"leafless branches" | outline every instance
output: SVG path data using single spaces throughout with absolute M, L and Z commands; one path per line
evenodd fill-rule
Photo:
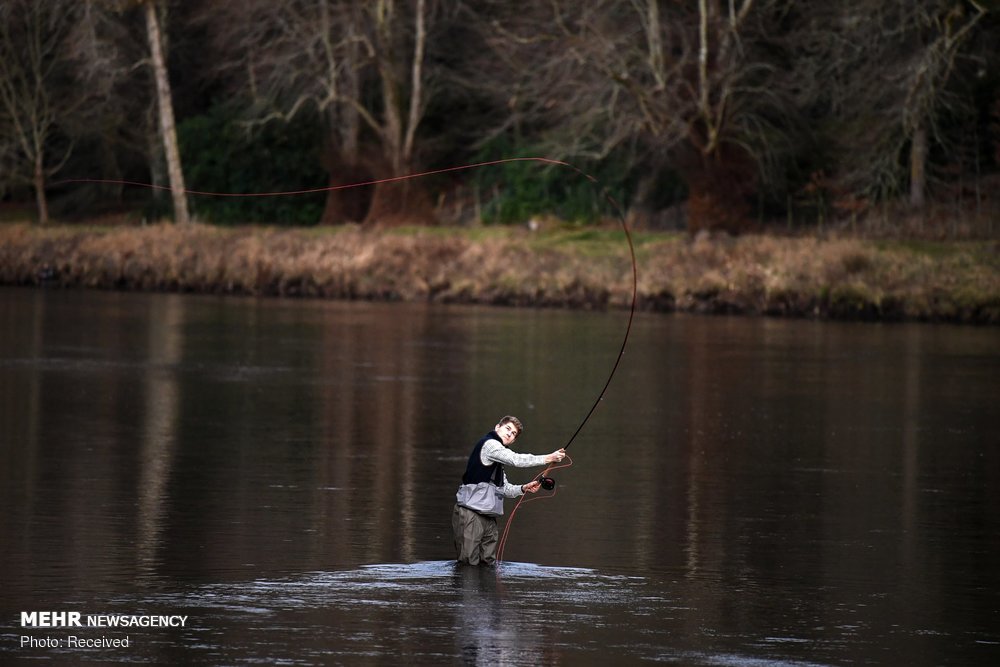
M 35 2 L 31 0 L 5 0 L 0 6 L 0 185 L 29 184 L 34 188 L 40 223 L 49 220 L 48 204 L 45 191 L 47 179 L 62 168 L 73 150 L 73 141 L 64 131 L 65 122 L 88 100 L 88 92 L 69 89 L 66 84 L 71 77 L 70 62 L 66 38 L 76 19 L 76 4 L 71 2 Z
M 911 202 L 919 207 L 923 203 L 929 140 L 944 141 L 938 131 L 941 114 L 955 102 L 947 87 L 963 45 L 986 12 L 975 0 L 888 0 L 857 0 L 817 8 L 814 17 L 822 29 L 799 37 L 813 38 L 813 44 L 802 43 L 802 50 L 815 68 L 811 73 L 817 81 L 826 83 L 823 95 L 830 107 L 830 146 L 840 167 L 835 175 L 837 188 L 858 196 L 885 197 L 901 192 L 909 185 Z
M 492 45 L 506 64 L 511 85 L 522 92 L 518 112 L 531 121 L 549 128 L 564 153 L 602 157 L 624 145 L 633 145 L 651 170 L 667 165 L 684 172 L 689 186 L 731 193 L 752 190 L 755 173 L 742 167 L 724 175 L 716 173 L 719 162 L 767 165 L 775 163 L 774 155 L 785 146 L 782 133 L 796 125 L 786 117 L 794 114 L 782 61 L 767 49 L 786 3 L 779 0 L 747 0 L 726 3 L 704 0 L 693 3 L 664 3 L 653 0 L 589 0 L 582 2 L 551 0 L 543 9 L 510 15 L 496 21 Z
M 290 0 L 286 2 L 252 0 L 238 5 L 221 1 L 209 3 L 202 19 L 209 23 L 218 59 L 215 70 L 250 93 L 255 109 L 255 123 L 276 119 L 289 121 L 307 109 L 324 115 L 341 160 L 352 165 L 362 159 L 358 152 L 362 133 L 365 129 L 378 139 L 387 163 L 396 169 L 413 160 L 418 129 L 426 106 L 426 53 L 430 12 L 426 0 L 419 0 L 412 6 L 389 0 L 362 3 L 339 0 Z
M 0 187 L 32 187 L 43 219 L 45 181 L 82 145 L 90 163 L 114 175 L 132 153 L 142 154 L 155 182 L 181 182 L 180 159 L 160 137 L 170 135 L 167 59 L 181 88 L 181 114 L 204 114 L 224 98 L 229 119 L 239 112 L 249 132 L 268 122 L 304 123 L 325 129 L 324 145 L 316 147 L 332 184 L 403 173 L 439 160 L 461 160 L 488 146 L 529 147 L 555 157 L 613 161 L 627 172 L 632 206 L 654 201 L 660 176 L 683 183 L 694 223 L 739 230 L 767 198 L 782 203 L 807 188 L 858 201 L 905 196 L 918 208 L 942 167 L 953 166 L 960 149 L 992 156 L 997 141 L 983 123 L 984 140 L 960 132 L 976 103 L 982 118 L 999 93 L 986 59 L 973 65 L 971 49 L 996 56 L 997 19 L 984 0 L 550 0 L 516 3 L 500 0 L 203 0 L 195 6 L 175 0 L 0 0 Z M 325 221 L 358 220 L 387 210 L 385 201 L 340 202 L 343 193 L 330 195 Z M 396 209 L 415 207 L 407 187 L 396 188 Z M 181 57 L 153 56 L 170 37 Z M 989 91 L 974 101 L 970 84 Z M 384 199 L 381 187 L 368 199 Z

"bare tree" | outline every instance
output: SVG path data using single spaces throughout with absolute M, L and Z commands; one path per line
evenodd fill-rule
M 161 32 L 157 6 L 154 0 L 146 0 L 141 3 L 144 11 L 152 65 L 156 87 L 156 97 L 158 104 L 160 125 L 167 165 L 176 222 L 186 224 L 190 222 L 186 192 L 174 118 L 172 96 L 163 48 L 164 39 Z
M 96 5 L 105 10 L 117 13 L 122 21 L 126 20 L 125 16 L 132 10 L 139 10 L 142 14 L 145 26 L 147 57 L 138 62 L 148 65 L 151 71 L 161 141 L 166 164 L 174 212 L 175 222 L 186 225 L 190 220 L 186 191 L 174 117 L 173 98 L 167 68 L 165 49 L 166 37 L 162 28 L 168 4 L 161 0 L 87 0 L 87 6 Z M 155 154 L 151 149 L 151 163 L 155 174 Z M 104 75 L 113 76 L 114 71 L 107 71 Z
M 520 91 L 511 114 L 518 121 L 550 127 L 548 135 L 565 153 L 603 157 L 621 145 L 635 145 L 648 163 L 650 177 L 665 165 L 683 174 L 693 206 L 689 220 L 693 227 L 741 228 L 747 220 L 747 198 L 755 189 L 759 174 L 773 166 L 777 152 L 785 146 L 793 108 L 788 99 L 788 82 L 780 58 L 766 48 L 772 33 L 780 33 L 780 19 L 788 2 L 781 0 L 700 0 L 696 3 L 664 3 L 653 0 L 556 0 L 528 11 L 511 12 L 492 22 L 491 55 L 507 65 L 506 88 Z M 652 190 L 648 182 L 638 190 Z
M 928 133 L 936 130 L 938 111 L 949 103 L 946 87 L 956 65 L 956 59 L 978 23 L 986 15 L 986 10 L 975 0 L 966 2 L 949 3 L 950 8 L 941 7 L 938 14 L 932 10 L 919 18 L 932 35 L 930 44 L 919 52 L 919 64 L 906 89 L 903 120 L 904 133 L 910 135 L 910 204 L 918 209 L 924 207 L 927 187 Z
M 161 199 L 169 187 L 159 123 L 158 103 L 155 95 L 135 95 L 136 90 L 154 91 L 155 87 L 150 66 L 149 43 L 145 28 L 145 16 L 137 12 L 122 12 L 122 6 L 107 0 L 86 0 L 80 4 L 80 15 L 71 33 L 70 43 L 80 85 L 91 92 L 91 102 L 77 114 L 73 129 L 81 144 L 92 146 L 97 150 L 87 163 L 101 178 L 122 179 L 131 165 L 148 168 L 154 189 L 151 196 Z M 98 189 L 105 196 L 114 196 L 119 202 L 125 191 L 120 184 L 102 184 Z
M 842 3 L 816 4 L 812 9 L 812 24 L 820 29 L 798 32 L 802 67 L 811 69 L 808 75 L 826 83 L 822 113 L 827 118 L 834 163 L 835 188 L 854 197 L 881 198 L 902 195 L 908 186 L 908 201 L 917 209 L 925 204 L 930 147 L 945 145 L 939 128 L 942 112 L 951 111 L 964 102 L 953 95 L 948 86 L 965 46 L 986 12 L 977 0 L 853 0 Z
M 425 0 L 416 0 L 412 18 L 399 16 L 400 8 L 394 0 L 376 0 L 368 9 L 373 28 L 375 57 L 381 90 L 382 115 L 378 122 L 369 114 L 361 114 L 379 137 L 388 170 L 377 169 L 375 173 L 384 173 L 389 176 L 401 175 L 413 167 L 416 130 L 424 114 L 424 65 L 427 37 L 426 21 L 427 11 Z M 368 218 L 373 220 L 388 221 L 394 218 L 409 219 L 429 216 L 429 202 L 410 180 L 397 184 L 377 184 Z M 413 32 L 412 39 L 408 36 L 411 20 Z
M 256 122 L 279 120 L 292 123 L 300 114 L 317 113 L 323 118 L 329 139 L 327 167 L 333 185 L 343 184 L 345 180 L 399 175 L 412 168 L 416 160 L 417 133 L 426 111 L 429 78 L 426 56 L 432 13 L 425 0 L 402 4 L 394 0 L 353 1 L 349 0 L 293 0 L 277 3 L 266 0 L 254 0 L 238 5 L 220 0 L 207 5 L 203 18 L 213 35 L 217 51 L 217 70 L 226 78 L 237 81 L 241 90 L 252 99 Z M 397 188 L 391 193 L 378 186 L 370 206 L 349 199 L 358 193 L 331 190 L 322 221 L 329 223 L 352 219 L 384 217 L 414 203 L 407 187 Z M 374 150 L 362 150 L 365 143 L 374 143 Z
M 73 85 L 71 61 L 67 37 L 77 17 L 76 3 L 59 0 L 5 0 L 0 6 L 0 180 L 10 184 L 29 184 L 34 189 L 39 222 L 46 223 L 49 219 L 46 185 L 48 178 L 59 171 L 71 154 L 73 143 L 65 131 L 66 122 L 87 100 L 89 93 Z

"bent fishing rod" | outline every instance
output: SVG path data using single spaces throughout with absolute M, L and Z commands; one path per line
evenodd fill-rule
M 600 392 L 579 425 L 562 448 L 564 450 L 569 448 L 603 401 L 624 356 L 628 344 L 637 305 L 637 262 L 633 240 L 622 207 L 610 194 L 605 187 L 601 189 L 606 200 L 611 204 L 617 215 L 628 244 L 631 263 L 632 293 L 627 322 L 621 344 L 610 372 Z M 532 480 L 539 482 L 542 489 L 552 493 L 541 498 L 550 498 L 555 494 L 556 480 L 548 475 L 554 470 L 571 466 L 573 462 L 567 453 L 566 458 L 568 462 L 564 464 L 554 464 L 547 467 Z M 530 502 L 524 494 L 517 501 L 508 518 L 498 544 L 496 561 L 499 563 L 503 562 L 503 555 L 510 529 L 517 511 L 523 502 Z M 596 186 L 601 186 L 596 178 L 567 163 L 560 164 L 572 169 L 586 178 Z
M 579 425 L 562 448 L 564 450 L 568 449 L 582 430 L 602 402 L 623 359 L 629 339 L 637 304 L 637 263 L 633 240 L 622 208 L 619 204 L 605 189 L 602 194 L 615 210 L 628 244 L 631 262 L 632 292 L 628 318 L 622 342 L 610 372 L 599 394 Z M 555 480 L 546 474 L 553 468 L 548 468 L 535 478 L 545 490 L 552 491 L 555 487 Z M 570 164 L 566 163 L 559 163 L 573 169 L 596 185 L 600 185 L 596 179 Z

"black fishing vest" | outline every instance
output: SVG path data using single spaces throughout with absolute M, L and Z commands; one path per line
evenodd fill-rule
M 480 458 L 483 445 L 489 440 L 494 440 L 502 442 L 499 436 L 494 432 L 490 432 L 478 442 L 469 458 L 466 471 L 462 479 L 463 484 L 475 484 L 492 481 L 498 487 L 503 486 L 503 466 L 498 461 L 489 466 L 483 466 Z

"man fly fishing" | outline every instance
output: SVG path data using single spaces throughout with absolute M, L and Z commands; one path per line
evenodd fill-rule
M 562 461 L 566 454 L 562 448 L 545 456 L 514 452 L 508 448 L 524 429 L 522 423 L 515 416 L 504 416 L 491 431 L 479 440 L 471 454 L 457 494 L 452 521 L 458 563 L 473 565 L 491 565 L 495 564 L 498 539 L 497 517 L 503 515 L 503 498 L 515 498 L 527 493 L 536 493 L 542 484 L 537 480 L 518 486 L 507 481 L 503 466 L 526 467 L 541 466 Z

